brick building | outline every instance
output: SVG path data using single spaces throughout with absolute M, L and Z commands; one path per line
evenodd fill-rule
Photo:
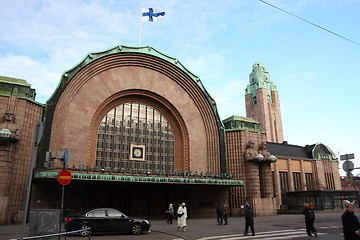
M 135 48 L 119 46 L 107 51 L 89 54 L 82 62 L 63 74 L 59 86 L 44 107 L 29 97 L 20 101 L 14 92 L 7 94 L 1 93 L 1 100 L 7 104 L 2 110 L 15 109 L 17 125 L 27 121 L 27 125 L 22 124 L 22 131 L 28 130 L 29 141 L 11 142 L 19 151 L 23 151 L 22 162 L 27 164 L 17 176 L 23 178 L 20 191 L 10 187 L 5 191 L 0 192 L 2 211 L 2 223 L 9 222 L 12 212 L 22 213 L 23 202 L 11 207 L 9 202 L 25 199 L 25 187 L 35 121 L 42 118 L 44 123 L 44 130 L 38 153 L 32 186 L 31 209 L 60 208 L 61 186 L 56 180 L 58 172 L 63 169 L 62 151 L 69 151 L 71 156 L 66 166 L 72 173 L 73 180 L 65 189 L 64 208 L 75 212 L 92 207 L 114 207 L 128 214 L 154 218 L 163 217 L 164 210 L 169 203 L 187 202 L 190 216 L 214 216 L 216 202 L 229 199 L 233 215 L 239 214 L 244 201 L 249 202 L 257 215 L 272 215 L 283 203 L 283 191 L 297 190 L 293 185 L 305 190 L 309 188 L 308 179 L 316 190 L 330 185 L 337 190 L 340 183 L 336 167 L 337 163 L 329 152 L 309 155 L 286 155 L 280 146 L 288 147 L 284 143 L 279 99 L 276 87 L 270 80 L 270 76 L 261 63 L 255 63 L 250 78 L 250 83 L 246 90 L 246 101 L 247 117 L 234 116 L 221 121 L 218 115 L 215 102 L 207 92 L 200 80 L 176 60 L 156 51 L 150 47 Z M 7 160 L 2 159 L 1 184 L 5 178 L 6 186 L 11 186 L 4 170 Z M 3 149 L 1 154 L 7 158 L 16 159 Z M 22 108 L 15 108 L 21 101 L 27 104 Z M 328 149 L 322 145 L 315 149 Z M 12 201 L 8 201 L 10 195 L 14 196 Z M 285 180 L 289 187 L 284 189 Z M 328 174 L 323 174 L 325 167 Z
M 30 166 L 33 142 L 33 136 L 35 129 L 36 120 L 42 120 L 44 106 L 35 101 L 35 91 L 25 80 L 0 76 L 0 112 L 1 116 L 0 125 L 0 223 L 13 222 L 21 221 L 21 215 L 25 204 L 26 190 Z

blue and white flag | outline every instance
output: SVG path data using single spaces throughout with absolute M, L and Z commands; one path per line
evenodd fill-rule
M 146 21 L 155 22 L 159 20 L 159 19 L 164 17 L 165 13 L 164 11 L 163 11 L 159 8 L 142 8 L 142 21 Z

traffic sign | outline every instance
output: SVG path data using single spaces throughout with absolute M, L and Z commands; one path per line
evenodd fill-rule
M 346 160 L 343 164 L 343 170 L 346 172 L 351 172 L 354 168 L 354 163 L 350 161 Z
M 350 154 L 340 155 L 340 160 L 345 160 L 354 159 L 355 157 L 354 158 L 354 153 Z
M 62 170 L 64 171 L 59 172 L 57 179 L 60 184 L 66 186 L 64 185 L 68 185 L 71 182 L 72 178 L 71 172 L 67 170 Z

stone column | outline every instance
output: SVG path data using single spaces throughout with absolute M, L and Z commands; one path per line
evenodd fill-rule
M 288 159 L 288 170 L 289 168 L 288 172 L 289 190 L 291 192 L 295 191 L 294 184 L 293 174 L 292 165 L 292 160 L 290 159 Z
M 305 173 L 304 168 L 304 161 L 302 160 L 300 160 L 301 176 L 301 188 L 303 191 L 307 191 L 308 190 L 308 186 L 307 186 Z

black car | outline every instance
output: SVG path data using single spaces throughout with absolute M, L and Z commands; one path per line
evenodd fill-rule
M 84 229 L 84 230 L 80 232 L 80 235 L 87 236 L 91 233 L 124 233 L 139 234 L 145 231 L 150 232 L 150 224 L 148 220 L 128 216 L 115 209 L 109 208 L 98 208 L 87 210 L 74 216 L 70 216 L 66 218 L 65 228 L 66 232 L 79 230 Z M 85 230 L 89 228 L 92 230 Z

